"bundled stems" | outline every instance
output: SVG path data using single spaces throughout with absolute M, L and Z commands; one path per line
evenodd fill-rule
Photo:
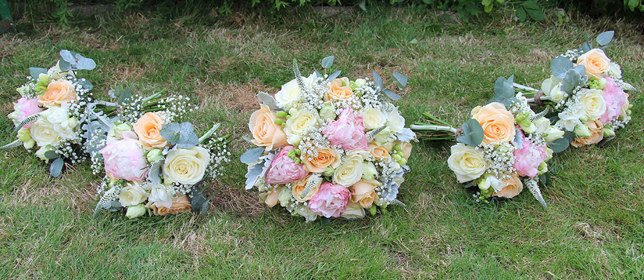
M 455 128 L 450 124 L 435 117 L 429 113 L 425 112 L 423 115 L 426 121 L 422 122 L 417 122 L 412 125 L 411 129 L 417 132 L 417 137 L 422 140 L 428 140 L 432 141 L 439 140 L 454 140 L 459 132 L 459 130 Z

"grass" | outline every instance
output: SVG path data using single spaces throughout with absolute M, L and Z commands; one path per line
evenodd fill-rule
M 410 161 L 413 171 L 407 175 L 399 196 L 408 206 L 393 208 L 385 215 L 358 220 L 306 223 L 283 210 L 266 208 L 259 203 L 255 192 L 244 191 L 242 182 L 245 166 L 237 160 L 207 191 L 216 195 L 207 216 L 181 215 L 130 220 L 119 214 L 91 215 L 95 204 L 94 190 L 99 180 L 89 172 L 87 163 L 67 168 L 61 179 L 48 178 L 46 165 L 18 149 L 3 153 L 0 163 L 0 279 L 13 278 L 197 278 L 292 279 L 296 278 L 375 279 L 410 278 L 580 279 L 641 279 L 644 275 L 644 194 L 641 181 L 644 177 L 642 101 L 640 92 L 629 97 L 633 105 L 633 122 L 606 147 L 569 150 L 553 158 L 551 186 L 543 191 L 550 208 L 545 211 L 527 191 L 513 200 L 493 205 L 477 204 L 457 182 L 445 163 L 449 153 L 449 143 L 417 143 Z M 127 86 L 140 93 L 163 90 L 192 96 L 202 109 L 189 117 L 202 131 L 214 122 L 222 122 L 224 130 L 236 137 L 231 146 L 237 157 L 250 145 L 240 138 L 248 134 L 246 122 L 258 103 L 253 96 L 258 90 L 275 93 L 280 85 L 291 79 L 291 59 L 298 59 L 301 69 L 313 70 L 326 55 L 336 55 L 335 68 L 354 78 L 367 75 L 374 69 L 386 75 L 396 70 L 410 75 L 410 88 L 398 104 L 408 123 L 417 120 L 425 110 L 459 125 L 472 107 L 485 103 L 491 96 L 496 77 L 514 75 L 517 82 L 535 86 L 549 74 L 549 61 L 556 55 L 583 43 L 584 33 L 595 34 L 608 29 L 616 29 L 616 39 L 607 51 L 610 57 L 621 64 L 625 78 L 638 88 L 644 90 L 644 37 L 635 23 L 570 15 L 572 24 L 562 25 L 552 22 L 517 25 L 506 15 L 496 15 L 493 20 L 464 24 L 444 16 L 404 9 L 374 9 L 367 13 L 348 12 L 327 18 L 308 10 L 268 18 L 251 14 L 239 15 L 210 24 L 184 24 L 182 20 L 169 21 L 152 16 L 134 15 L 105 24 L 92 24 L 66 29 L 44 26 L 28 33 L 0 36 L 0 76 L 4 77 L 0 87 L 0 137 L 7 140 L 13 124 L 6 117 L 16 96 L 14 89 L 23 83 L 29 66 L 51 66 L 61 48 L 70 49 L 97 60 L 99 68 L 82 74 L 93 82 L 99 96 L 115 86 Z

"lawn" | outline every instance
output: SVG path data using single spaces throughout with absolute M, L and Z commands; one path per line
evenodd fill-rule
M 60 49 L 71 49 L 97 61 L 97 69 L 81 74 L 93 82 L 95 94 L 105 98 L 108 89 L 123 85 L 146 95 L 159 90 L 190 96 L 201 109 L 188 117 L 202 131 L 217 121 L 234 139 L 230 147 L 235 157 L 223 176 L 205 189 L 215 197 L 206 216 L 187 214 L 129 220 L 122 214 L 104 213 L 94 217 L 95 190 L 101 178 L 91 175 L 88 162 L 67 168 L 59 179 L 48 178 L 47 166 L 21 149 L 1 153 L 0 165 L 0 278 L 166 279 L 177 278 L 309 279 L 313 278 L 356 279 L 428 278 L 561 279 L 642 279 L 644 275 L 644 174 L 643 107 L 641 91 L 630 96 L 634 119 L 608 146 L 566 150 L 551 161 L 551 186 L 542 190 L 549 207 L 545 211 L 527 190 L 514 200 L 493 204 L 477 203 L 458 183 L 446 164 L 450 143 L 418 143 L 410 159 L 411 169 L 398 197 L 407 207 L 390 207 L 387 214 L 359 220 L 304 223 L 304 219 L 290 216 L 285 209 L 269 209 L 259 202 L 256 191 L 243 191 L 246 166 L 237 159 L 251 145 L 241 138 L 249 134 L 247 120 L 259 103 L 253 97 L 259 90 L 275 93 L 282 84 L 292 79 L 291 60 L 297 59 L 304 74 L 314 70 L 324 56 L 335 55 L 334 68 L 355 79 L 377 69 L 384 77 L 397 70 L 410 76 L 405 96 L 397 103 L 409 126 L 426 110 L 455 124 L 463 123 L 472 108 L 491 99 L 496 77 L 514 75 L 517 82 L 536 87 L 549 75 L 549 61 L 567 49 L 582 45 L 586 32 L 591 36 L 612 28 L 617 34 L 606 53 L 621 65 L 626 80 L 644 91 L 644 36 L 641 24 L 568 14 L 566 25 L 553 20 L 540 23 L 517 24 L 510 15 L 498 14 L 491 19 L 465 23 L 448 15 L 410 9 L 373 9 L 366 13 L 353 10 L 330 16 L 306 9 L 270 17 L 239 13 L 210 23 L 196 23 L 182 19 L 170 21 L 150 15 L 138 14 L 108 22 L 90 22 L 66 29 L 42 24 L 24 34 L 0 35 L 0 137 L 8 142 L 13 125 L 7 116 L 17 95 L 14 89 L 24 83 L 30 66 L 46 67 L 54 63 Z

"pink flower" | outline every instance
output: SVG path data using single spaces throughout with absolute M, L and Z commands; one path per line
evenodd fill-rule
M 140 143 L 132 131 L 122 132 L 123 138 L 122 140 L 110 139 L 107 144 L 100 152 L 103 156 L 106 173 L 107 173 L 118 178 L 130 181 L 142 181 L 148 173 L 147 163 L 145 159 L 143 150 Z
M 620 114 L 622 106 L 624 105 L 627 99 L 626 93 L 624 92 L 622 88 L 617 85 L 612 78 L 607 77 L 606 79 L 607 83 L 604 89 L 603 88 L 604 95 L 603 97 L 606 103 L 606 109 L 605 113 L 601 116 L 599 120 L 604 124 L 611 122 L 617 118 Z
M 340 145 L 346 150 L 362 149 L 367 150 L 368 146 L 362 117 L 354 113 L 351 108 L 345 108 L 340 114 L 337 120 L 332 121 L 324 128 L 323 133 L 333 145 Z
M 294 149 L 294 147 L 290 145 L 283 148 L 282 149 L 271 163 L 266 173 L 265 178 L 266 183 L 271 184 L 283 184 L 298 181 L 304 178 L 308 175 L 308 172 L 305 170 L 304 165 L 295 163 L 295 161 L 288 156 L 288 152 Z
M 534 144 L 528 139 L 522 136 L 522 148 L 514 150 L 515 161 L 513 166 L 517 171 L 518 175 L 523 176 L 527 176 L 532 178 L 537 176 L 539 171 L 539 167 L 541 163 L 545 161 L 548 157 L 545 148 L 542 146 L 538 146 Z
M 28 99 L 23 97 L 23 98 L 18 99 L 17 103 L 14 105 L 15 111 L 17 114 L 15 121 L 18 123 L 31 116 L 35 114 L 39 113 L 44 110 L 38 106 L 38 99 L 36 98 Z M 30 128 L 33 122 L 24 126 L 24 128 Z
M 326 182 L 320 186 L 318 192 L 309 200 L 308 206 L 312 211 L 327 218 L 334 217 L 338 217 L 343 213 L 344 213 L 351 197 L 351 193 L 346 187 L 328 182 Z

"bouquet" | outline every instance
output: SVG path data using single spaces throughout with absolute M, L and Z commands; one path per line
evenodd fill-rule
M 635 87 L 622 80 L 622 72 L 620 66 L 608 58 L 602 48 L 593 48 L 592 43 L 588 41 L 578 49 L 570 50 L 553 60 L 551 64 L 552 76 L 543 82 L 540 90 L 517 84 L 513 84 L 518 88 L 527 92 L 533 97 L 530 101 L 536 104 L 544 104 L 554 109 L 555 114 L 553 118 L 556 127 L 567 132 L 566 137 L 574 147 L 596 144 L 601 147 L 607 142 L 615 138 L 615 131 L 625 126 L 631 120 L 631 114 L 628 91 L 634 91 Z M 596 40 L 601 47 L 607 45 L 613 38 L 613 31 L 608 31 L 599 35 Z
M 270 208 L 279 204 L 294 215 L 304 217 L 307 222 L 316 220 L 319 216 L 352 219 L 364 217 L 367 211 L 374 215 L 380 210 L 385 212 L 388 205 L 403 205 L 397 198 L 399 187 L 404 182 L 403 175 L 410 170 L 406 164 L 412 148 L 410 142 L 416 135 L 409 129 L 404 127 L 405 121 L 396 107 L 385 98 L 385 94 L 393 99 L 401 97 L 385 87 L 379 74 L 374 72 L 372 81 L 365 79 L 350 80 L 346 78 L 338 78 L 340 70 L 330 75 L 316 72 L 307 77 L 302 77 L 294 60 L 295 79 L 283 85 L 275 98 L 261 91 L 258 95 L 263 104 L 250 117 L 249 126 L 252 136 L 251 142 L 258 147 L 248 150 L 240 159 L 248 165 L 246 189 L 257 187 L 261 198 Z M 408 77 L 394 72 L 393 77 L 400 89 L 406 85 Z M 322 65 L 325 70 L 332 66 L 333 56 L 323 59 Z
M 459 183 L 463 183 L 468 188 L 476 187 L 475 197 L 479 201 L 488 201 L 493 198 L 512 198 L 520 194 L 525 186 L 543 206 L 547 206 L 540 192 L 539 183 L 545 184 L 548 168 L 547 161 L 551 158 L 553 153 L 563 151 L 569 143 L 563 138 L 564 132 L 553 126 L 543 113 L 537 115 L 529 106 L 527 100 L 521 93 L 515 95 L 511 76 L 510 79 L 498 78 L 496 88 L 496 96 L 487 105 L 474 108 L 471 113 L 472 118 L 464 123 L 461 129 L 457 129 L 427 113 L 425 115 L 429 122 L 418 122 L 412 126 L 412 130 L 417 131 L 419 139 L 434 140 L 455 138 L 458 143 L 451 147 L 451 154 L 448 160 L 448 166 L 455 174 Z
M 61 59 L 54 66 L 48 69 L 31 67 L 27 83 L 16 89 L 21 96 L 14 105 L 14 111 L 8 115 L 15 125 L 14 133 L 18 134 L 15 141 L 0 148 L 1 150 L 22 146 L 29 151 L 36 150 L 35 155 L 47 163 L 52 161 L 49 169 L 51 176 L 58 177 L 61 173 L 65 161 L 75 164 L 88 158 L 82 149 L 83 138 L 81 128 L 81 124 L 85 119 L 87 105 L 92 101 L 91 92 L 92 84 L 84 78 L 79 78 L 75 75 L 77 70 L 92 70 L 97 66 L 93 60 L 67 50 L 60 50 Z
M 221 125 L 216 124 L 199 138 L 194 131 L 193 125 L 188 122 L 179 123 L 174 120 L 193 108 L 188 108 L 188 98 L 181 96 L 159 99 L 160 93 L 146 98 L 131 95 L 129 90 L 120 89 L 112 92 L 112 96 L 119 95 L 119 104 L 102 103 L 109 108 L 116 108 L 117 116 L 110 118 L 110 110 L 94 113 L 87 129 L 90 136 L 86 148 L 92 157 L 93 171 L 98 173 L 104 170 L 106 175 L 97 190 L 100 197 L 95 212 L 102 210 L 116 211 L 126 208 L 126 217 L 135 218 L 150 213 L 150 215 L 164 215 L 177 213 L 189 210 L 204 214 L 208 208 L 208 200 L 199 187 L 200 183 L 207 179 L 213 179 L 220 174 L 220 167 L 229 160 L 230 153 L 226 149 L 228 135 L 215 138 L 214 133 Z

